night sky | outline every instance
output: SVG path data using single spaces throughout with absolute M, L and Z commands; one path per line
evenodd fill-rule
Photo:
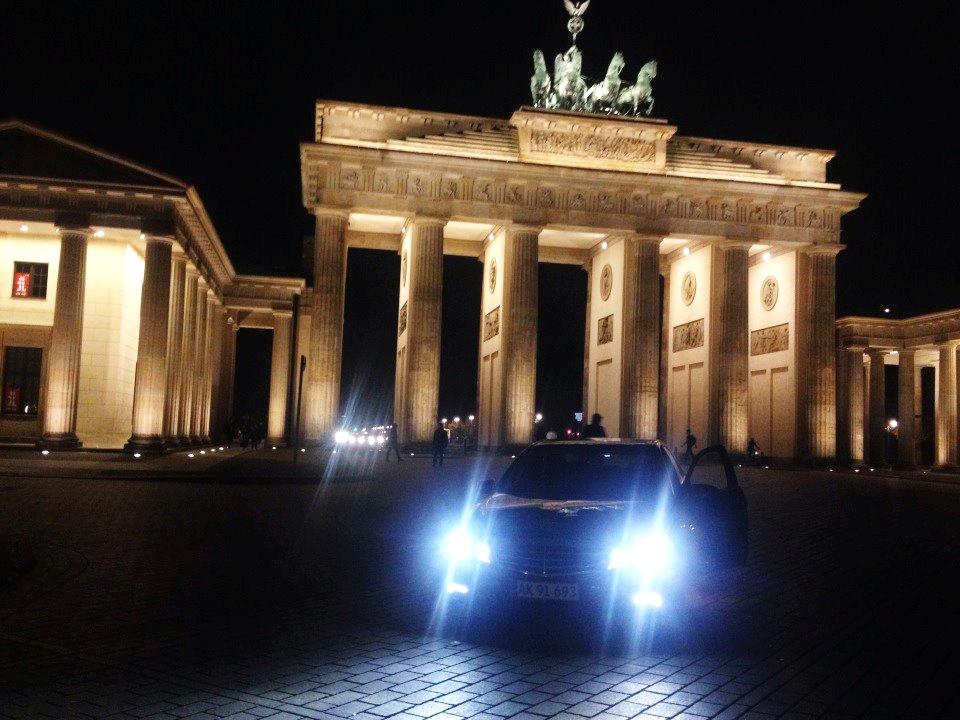
M 462 2 L 147 3 L 62 1 L 54 3 L 19 3 L 0 14 L 0 58 L 5 71 L 0 86 L 0 117 L 19 117 L 185 179 L 197 187 L 239 272 L 299 274 L 300 237 L 313 231 L 310 218 L 301 206 L 298 143 L 312 139 L 314 99 L 331 98 L 506 118 L 528 99 L 531 50 L 541 47 L 549 58 L 570 44 L 561 0 Z M 650 58 L 659 60 L 655 114 L 679 126 L 678 133 L 832 148 L 839 153 L 829 167 L 830 178 L 871 196 L 844 224 L 843 240 L 849 247 L 838 260 L 838 314 L 878 314 L 888 305 L 896 317 L 960 306 L 957 280 L 960 257 L 953 218 L 957 183 L 957 60 L 953 33 L 957 12 L 945 3 L 886 10 L 881 3 L 774 3 L 754 5 L 592 1 L 580 41 L 587 75 L 601 77 L 613 51 L 625 52 L 628 77 Z M 352 251 L 348 278 L 343 397 L 365 417 L 385 413 L 392 397 L 398 259 L 390 254 Z M 541 266 L 541 316 L 538 404 L 551 415 L 574 410 L 579 396 L 585 278 L 577 268 Z M 449 415 L 475 410 L 480 265 L 471 259 L 448 258 L 445 263 L 445 319 L 442 358 L 441 412 Z

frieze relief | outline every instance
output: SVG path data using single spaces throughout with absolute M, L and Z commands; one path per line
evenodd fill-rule
M 558 133 L 533 130 L 530 136 L 530 151 L 558 155 L 569 155 L 594 159 L 606 159 L 624 162 L 653 163 L 656 159 L 656 147 L 655 143 L 637 138 L 625 137 L 610 137 L 599 135 L 584 135 L 576 133 Z
M 789 348 L 789 323 L 773 326 L 752 331 L 750 337 L 750 352 L 751 356 L 761 355 L 788 350 Z
M 613 316 L 612 314 L 598 319 L 598 339 L 597 341 L 598 345 L 602 345 L 610 343 L 613 341 Z
M 405 331 L 407 327 L 407 303 L 405 302 L 401 307 L 399 312 L 398 325 L 398 337 L 402 336 Z
M 500 307 L 498 306 L 484 315 L 483 341 L 489 340 L 499 335 L 500 329 Z
M 448 200 L 469 200 L 486 203 L 505 203 L 535 208 L 622 214 L 660 219 L 706 220 L 785 227 L 805 228 L 838 232 L 841 212 L 837 207 L 814 207 L 807 205 L 783 205 L 779 203 L 727 197 L 703 198 L 670 192 L 661 194 L 632 189 L 628 186 L 610 188 L 546 185 L 533 185 L 508 179 L 499 181 L 489 177 L 441 176 L 425 171 L 331 164 L 315 175 L 314 186 L 318 192 L 327 187 L 345 190 L 374 192 L 379 194 L 420 197 Z
M 686 350 L 698 348 L 704 346 L 704 319 L 703 318 L 673 327 L 673 352 L 680 352 Z

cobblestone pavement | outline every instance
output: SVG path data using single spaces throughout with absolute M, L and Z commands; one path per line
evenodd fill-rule
M 506 612 L 484 622 L 444 627 L 423 561 L 433 548 L 441 518 L 457 514 L 467 476 L 495 472 L 502 461 L 453 460 L 437 472 L 419 458 L 397 465 L 352 466 L 324 474 L 306 465 L 296 482 L 270 481 L 270 459 L 248 454 L 224 458 L 210 481 L 0 477 L 0 716 L 15 718 L 358 718 L 362 720 L 604 718 L 960 718 L 957 577 L 960 555 L 960 486 L 809 471 L 743 471 L 751 512 L 751 556 L 747 567 L 697 587 L 692 604 L 643 635 L 590 615 Z

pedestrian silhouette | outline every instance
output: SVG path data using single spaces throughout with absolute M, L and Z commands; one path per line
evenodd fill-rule
M 581 436 L 585 438 L 602 438 L 606 437 L 606 431 L 602 424 L 602 416 L 598 413 L 594 413 L 591 418 L 591 422 L 583 429 Z

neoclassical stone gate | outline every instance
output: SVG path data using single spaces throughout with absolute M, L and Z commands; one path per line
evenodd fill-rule
M 664 120 L 521 108 L 507 120 L 318 100 L 315 141 L 301 145 L 303 204 L 316 218 L 310 315 L 299 340 L 308 358 L 303 417 L 306 440 L 321 441 L 337 428 L 347 248 L 355 247 L 397 252 L 401 257 L 395 412 L 405 442 L 426 441 L 437 415 L 443 253 L 475 257 L 485 265 L 480 325 L 478 405 L 481 443 L 490 446 L 522 444 L 531 438 L 534 410 L 538 262 L 576 264 L 588 271 L 583 410 L 603 413 L 608 430 L 623 437 L 660 437 L 679 445 L 688 427 L 704 441 L 720 441 L 740 453 L 753 435 L 769 455 L 829 459 L 836 454 L 835 256 L 840 250 L 840 218 L 864 197 L 825 180 L 830 151 L 681 136 Z

